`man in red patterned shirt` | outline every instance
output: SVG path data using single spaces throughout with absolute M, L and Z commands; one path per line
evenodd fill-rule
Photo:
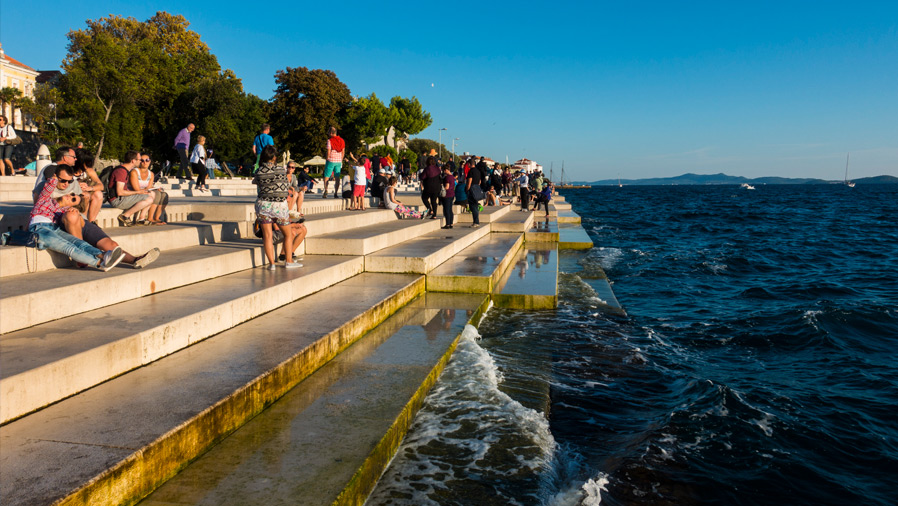
M 32 210 L 29 231 L 37 237 L 38 249 L 55 251 L 71 258 L 76 262 L 95 267 L 107 272 L 123 259 L 124 253 L 120 247 L 104 252 L 86 242 L 71 235 L 60 228 L 57 221 L 65 211 L 55 198 L 81 194 L 80 185 L 75 181 L 70 168 L 65 165 L 58 165 L 55 176 L 46 182 Z

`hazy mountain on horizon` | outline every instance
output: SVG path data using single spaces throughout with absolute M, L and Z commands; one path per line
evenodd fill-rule
M 771 176 L 766 177 L 750 178 L 739 176 L 732 176 L 721 173 L 709 175 L 687 173 L 679 176 L 663 178 L 629 179 L 621 179 L 620 183 L 625 185 L 738 185 L 743 183 L 754 184 L 837 184 L 842 182 L 837 180 L 827 180 L 812 178 L 791 178 Z M 898 184 L 898 177 L 882 175 L 871 177 L 852 179 L 856 184 Z M 607 179 L 590 182 L 576 182 L 572 184 L 585 184 L 595 186 L 618 185 L 618 179 Z

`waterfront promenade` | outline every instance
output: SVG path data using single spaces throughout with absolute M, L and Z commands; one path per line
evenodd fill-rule
M 361 503 L 372 489 L 468 324 L 476 325 L 489 304 L 539 310 L 557 306 L 558 249 L 589 249 L 592 243 L 563 197 L 556 198 L 548 217 L 509 206 L 484 208 L 479 228 L 468 227 L 470 215 L 460 214 L 455 229 L 441 230 L 442 220 L 399 220 L 390 210 L 344 211 L 342 200 L 307 197 L 304 206 L 309 234 L 299 251 L 303 269 L 264 269 L 260 241 L 252 236 L 254 189 L 246 180 L 215 180 L 210 194 L 195 196 L 169 184 L 172 195 L 167 226 L 117 228 L 117 210 L 103 209 L 98 221 L 129 252 L 159 246 L 163 256 L 145 270 L 118 267 L 107 273 L 71 267 L 67 258 L 22 247 L 0 247 L 0 487 L 2 504 L 130 504 L 145 497 L 146 504 Z M 4 231 L 26 225 L 30 202 L 14 200 L 27 178 L 0 178 L 0 225 Z M 420 205 L 415 191 L 401 194 L 403 202 Z M 611 294 L 608 310 L 622 311 Z

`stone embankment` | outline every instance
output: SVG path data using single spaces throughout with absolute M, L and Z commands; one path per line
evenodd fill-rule
M 307 196 L 304 206 L 309 234 L 299 251 L 304 268 L 266 270 L 259 240 L 251 236 L 254 193 L 240 180 L 209 181 L 212 192 L 192 197 L 172 183 L 167 226 L 117 228 L 117 210 L 103 209 L 99 222 L 126 250 L 138 254 L 154 246 L 163 250 L 160 259 L 143 270 L 120 266 L 107 273 L 76 268 L 58 254 L 21 247 L 0 247 L 0 504 L 132 504 L 142 499 L 148 504 L 362 503 L 394 453 L 429 390 L 447 362 L 467 324 L 477 324 L 489 305 L 548 310 L 557 306 L 558 256 L 593 246 L 569 205 L 559 196 L 546 217 L 509 206 L 485 208 L 478 228 L 469 227 L 470 215 L 461 214 L 454 229 L 441 229 L 442 220 L 398 220 L 390 210 L 345 211 L 343 201 Z M 32 178 L 0 178 L 0 230 L 27 226 Z M 421 204 L 413 191 L 400 196 L 405 203 Z M 610 310 L 621 311 L 609 289 Z

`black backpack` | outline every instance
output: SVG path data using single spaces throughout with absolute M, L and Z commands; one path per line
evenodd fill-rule
M 111 175 L 117 166 L 109 166 L 101 170 L 98 175 L 99 179 L 103 184 L 106 194 L 107 201 L 110 201 L 117 197 L 117 189 L 114 185 L 110 186 Z

